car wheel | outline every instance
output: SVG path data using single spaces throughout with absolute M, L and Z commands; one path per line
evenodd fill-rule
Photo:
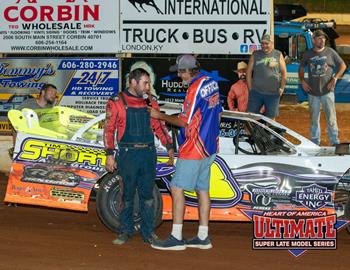
M 97 213 L 100 219 L 105 226 L 112 231 L 117 233 L 120 232 L 120 215 L 122 203 L 121 197 L 120 186 L 121 177 L 115 174 L 107 174 L 102 180 L 99 186 L 96 198 L 96 205 Z M 157 186 L 155 184 L 153 191 L 154 207 L 155 225 L 158 226 L 162 223 L 162 198 Z M 135 229 L 137 232 L 140 228 L 141 222 L 141 218 L 139 206 L 139 199 L 137 193 L 136 193 L 134 201 L 134 211 L 133 213 Z

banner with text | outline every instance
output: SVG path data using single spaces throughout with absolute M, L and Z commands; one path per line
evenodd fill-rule
M 248 54 L 256 49 L 264 33 L 270 33 L 271 9 L 272 1 L 268 0 L 191 0 L 185 1 L 181 0 L 170 0 L 132 1 L 120 1 L 120 48 L 122 52 L 141 53 L 190 53 L 213 54 Z
M 5 53 L 116 53 L 119 49 L 118 41 L 119 23 L 118 13 L 119 7 L 119 1 L 87 0 L 10 0 L 2 0 L 0 7 L 0 52 Z
M 177 58 L 151 57 L 143 57 L 137 58 L 128 58 L 122 59 L 122 67 L 121 74 L 123 74 L 123 78 L 121 83 L 122 89 L 126 89 L 126 80 L 125 76 L 130 70 L 132 66 L 140 66 L 146 69 L 150 73 L 151 81 L 151 87 L 160 100 L 178 103 L 183 103 L 186 93 L 188 85 L 184 84 L 181 79 L 178 77 L 176 72 L 170 72 L 169 67 L 175 64 Z M 236 71 L 238 62 L 244 61 L 248 64 L 248 59 L 245 57 L 225 58 L 199 58 L 202 74 L 209 76 L 218 82 L 219 86 L 222 103 L 225 108 L 227 108 L 227 96 L 231 87 L 238 79 Z
M 16 109 L 25 99 L 32 98 L 38 95 L 44 83 L 50 83 L 55 85 L 58 90 L 58 96 L 57 105 L 65 106 L 97 116 L 98 115 L 105 112 L 105 105 L 109 97 L 119 92 L 119 86 L 120 68 L 119 59 L 113 59 L 101 58 L 97 59 L 57 58 L 9 58 L 0 60 L 0 119 L 1 127 L 0 132 L 7 132 L 11 129 L 7 119 L 7 112 L 12 109 Z

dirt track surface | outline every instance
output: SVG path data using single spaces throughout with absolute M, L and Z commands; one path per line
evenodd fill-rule
M 1 174 L 0 179 L 1 200 L 0 207 L 0 270 L 18 269 L 22 270 L 43 269 L 121 269 L 125 270 L 144 269 L 253 269 L 318 269 L 349 269 L 350 261 L 350 236 L 344 229 L 338 233 L 337 250 L 313 251 L 308 251 L 299 258 L 295 258 L 287 250 L 268 250 L 260 251 L 252 250 L 252 223 L 214 222 L 210 224 L 210 233 L 213 240 L 214 248 L 210 250 L 200 250 L 190 249 L 175 252 L 154 250 L 146 244 L 137 236 L 124 246 L 115 246 L 110 243 L 114 235 L 101 224 L 95 212 L 95 205 L 91 201 L 89 214 L 79 213 L 28 206 L 8 206 L 3 203 L 4 190 L 6 185 L 6 177 Z M 184 226 L 184 233 L 188 238 L 196 233 L 197 227 L 196 222 L 186 222 Z M 164 222 L 159 228 L 157 232 L 160 237 L 166 237 L 171 227 L 171 222 Z
M 121 269 L 125 270 L 144 269 L 234 269 L 310 269 L 350 269 L 350 235 L 344 230 L 338 232 L 337 250 L 308 251 L 298 258 L 293 257 L 287 250 L 252 250 L 253 227 L 251 223 L 215 222 L 210 223 L 210 234 L 213 240 L 214 249 L 208 251 L 189 249 L 183 251 L 173 252 L 157 251 L 142 242 L 141 238 L 137 236 L 124 246 L 113 246 L 110 241 L 116 236 L 103 226 L 96 215 L 94 202 L 90 202 L 89 213 L 81 213 L 37 207 L 20 205 L 18 207 L 8 206 L 3 202 L 7 181 L 7 175 L 0 174 L 0 270 L 69 269 Z M 277 120 L 307 137 L 309 124 L 308 113 L 308 107 L 301 105 L 281 106 L 280 115 Z M 350 134 L 350 105 L 340 105 L 337 110 L 340 140 L 349 142 Z M 184 237 L 192 237 L 197 231 L 197 222 L 185 222 L 184 229 Z M 161 238 L 166 238 L 171 229 L 171 222 L 165 222 L 158 228 L 157 233 Z M 328 139 L 325 133 L 325 123 L 322 116 L 322 145 L 328 145 Z
M 280 123 L 292 129 L 307 138 L 309 138 L 309 129 L 310 125 L 308 105 L 303 103 L 304 104 L 290 105 L 280 105 L 280 115 L 275 119 Z M 339 103 L 336 105 L 337 109 L 337 120 L 339 132 L 339 139 L 341 143 L 345 142 L 350 143 L 350 104 L 341 104 Z M 321 145 L 325 146 L 329 146 L 329 140 L 327 134 L 327 128 L 325 118 L 322 111 L 320 116 L 321 130 Z

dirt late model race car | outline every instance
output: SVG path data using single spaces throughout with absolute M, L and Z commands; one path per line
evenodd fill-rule
M 328 214 L 350 217 L 350 207 L 349 195 L 350 187 L 350 163 L 349 146 L 345 144 L 334 147 L 320 147 L 288 128 L 261 115 L 224 111 L 220 127 L 220 150 L 211 168 L 210 183 L 210 196 L 212 209 L 210 215 L 210 220 L 235 221 L 250 221 L 252 212 L 275 210 L 312 211 L 324 211 Z M 18 133 L 5 198 L 6 202 L 36 205 L 82 211 L 88 211 L 88 203 L 92 190 L 96 192 L 97 213 L 103 223 L 111 230 L 117 232 L 120 226 L 119 217 L 121 203 L 120 176 L 107 173 L 104 167 L 106 158 L 103 142 L 103 132 L 101 123 L 104 119 L 104 114 L 97 117 L 64 107 L 32 111 L 31 109 L 11 110 L 7 116 Z M 168 166 L 166 150 L 155 137 L 157 152 L 157 175 L 155 181 L 154 196 L 156 223 L 172 218 L 172 203 L 169 186 L 176 166 Z M 197 206 L 198 204 L 196 192 L 185 192 L 186 201 L 185 220 L 198 220 Z M 160 109 L 169 114 L 178 114 L 181 108 L 179 104 L 164 103 Z M 136 194 L 134 208 L 134 216 L 136 227 L 140 224 L 138 199 Z M 175 153 L 177 148 L 176 136 L 178 129 L 170 125 L 169 131 L 174 139 Z

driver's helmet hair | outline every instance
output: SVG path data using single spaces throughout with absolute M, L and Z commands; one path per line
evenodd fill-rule
M 150 91 L 152 96 L 157 96 L 156 92 L 153 85 L 155 81 L 156 77 L 152 67 L 144 61 L 136 61 L 130 68 L 130 72 L 136 69 L 140 68 L 145 70 L 150 76 L 150 82 L 151 80 L 150 87 Z M 129 85 L 129 73 L 127 73 L 126 76 L 126 86 L 128 89 Z

